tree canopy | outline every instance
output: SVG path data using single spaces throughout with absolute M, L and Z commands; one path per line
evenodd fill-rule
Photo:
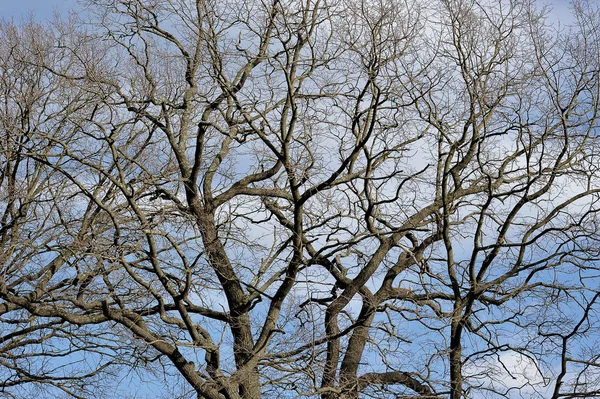
M 554 27 L 542 6 L 528 0 L 224 0 L 88 0 L 86 15 L 42 24 L 30 20 L 0 24 L 0 397 L 146 397 L 236 399 L 318 397 L 322 399 L 395 398 L 580 398 L 600 396 L 600 140 L 598 127 L 600 91 L 600 12 L 592 2 L 574 1 L 570 23 Z

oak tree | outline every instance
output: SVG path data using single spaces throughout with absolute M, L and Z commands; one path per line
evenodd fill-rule
M 590 2 L 574 1 L 570 23 L 550 25 L 547 10 L 529 0 L 305 0 L 222 1 L 206 0 L 88 0 L 85 16 L 43 24 L 2 22 L 0 30 L 0 390 L 5 397 L 107 397 L 112 395 L 222 399 L 295 398 L 442 398 L 591 397 L 600 395 L 600 276 L 599 263 L 600 139 L 598 135 L 600 87 L 600 13 Z

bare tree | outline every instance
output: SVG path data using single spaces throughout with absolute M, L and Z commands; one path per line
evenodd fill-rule
M 124 381 L 133 373 L 155 376 L 170 397 L 245 399 L 301 397 L 368 398 L 594 397 L 600 394 L 599 250 L 600 150 L 597 125 L 600 93 L 600 13 L 585 1 L 573 3 L 573 24 L 560 30 L 548 26 L 544 11 L 528 0 L 440 0 L 430 7 L 419 1 L 313 0 L 281 1 L 89 0 L 91 22 L 60 21 L 48 26 L 4 23 L 0 30 L 1 169 L 0 288 L 2 395 L 29 396 L 32 389 L 80 397 L 107 396 L 107 377 Z

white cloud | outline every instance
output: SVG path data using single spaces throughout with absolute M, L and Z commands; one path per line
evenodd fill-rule
M 544 379 L 535 360 L 532 358 L 515 351 L 505 351 L 496 356 L 491 357 L 481 358 L 476 361 L 465 366 L 465 375 L 469 375 L 468 382 L 470 384 L 484 389 L 478 392 L 495 392 L 504 394 L 509 398 L 546 398 L 551 388 L 550 381 Z M 474 398 L 482 397 L 488 397 L 483 394 L 474 396 Z

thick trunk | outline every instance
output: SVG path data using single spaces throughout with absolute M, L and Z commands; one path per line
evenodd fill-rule
M 360 362 L 363 357 L 363 354 L 369 334 L 369 329 L 375 315 L 375 309 L 366 299 L 363 304 L 359 318 L 360 325 L 355 328 L 349 341 L 344 358 L 340 367 L 340 383 L 344 391 L 344 398 L 350 399 L 354 399 L 358 398 L 360 390 L 357 373 Z
M 236 365 L 237 369 L 241 369 L 254 355 L 254 340 L 252 335 L 247 296 L 242 287 L 223 245 L 218 236 L 213 214 L 208 214 L 198 211 L 196 214 L 204 245 L 211 266 L 215 272 L 226 296 L 231 317 L 230 326 L 234 342 L 233 346 Z M 240 396 L 244 399 L 253 399 L 260 398 L 260 384 L 257 367 L 245 371 L 240 377 L 239 388 Z
M 462 387 L 463 383 L 462 370 L 462 355 L 461 336 L 462 326 L 459 321 L 453 321 L 451 329 L 451 334 L 449 358 L 450 366 L 450 399 L 462 399 Z

